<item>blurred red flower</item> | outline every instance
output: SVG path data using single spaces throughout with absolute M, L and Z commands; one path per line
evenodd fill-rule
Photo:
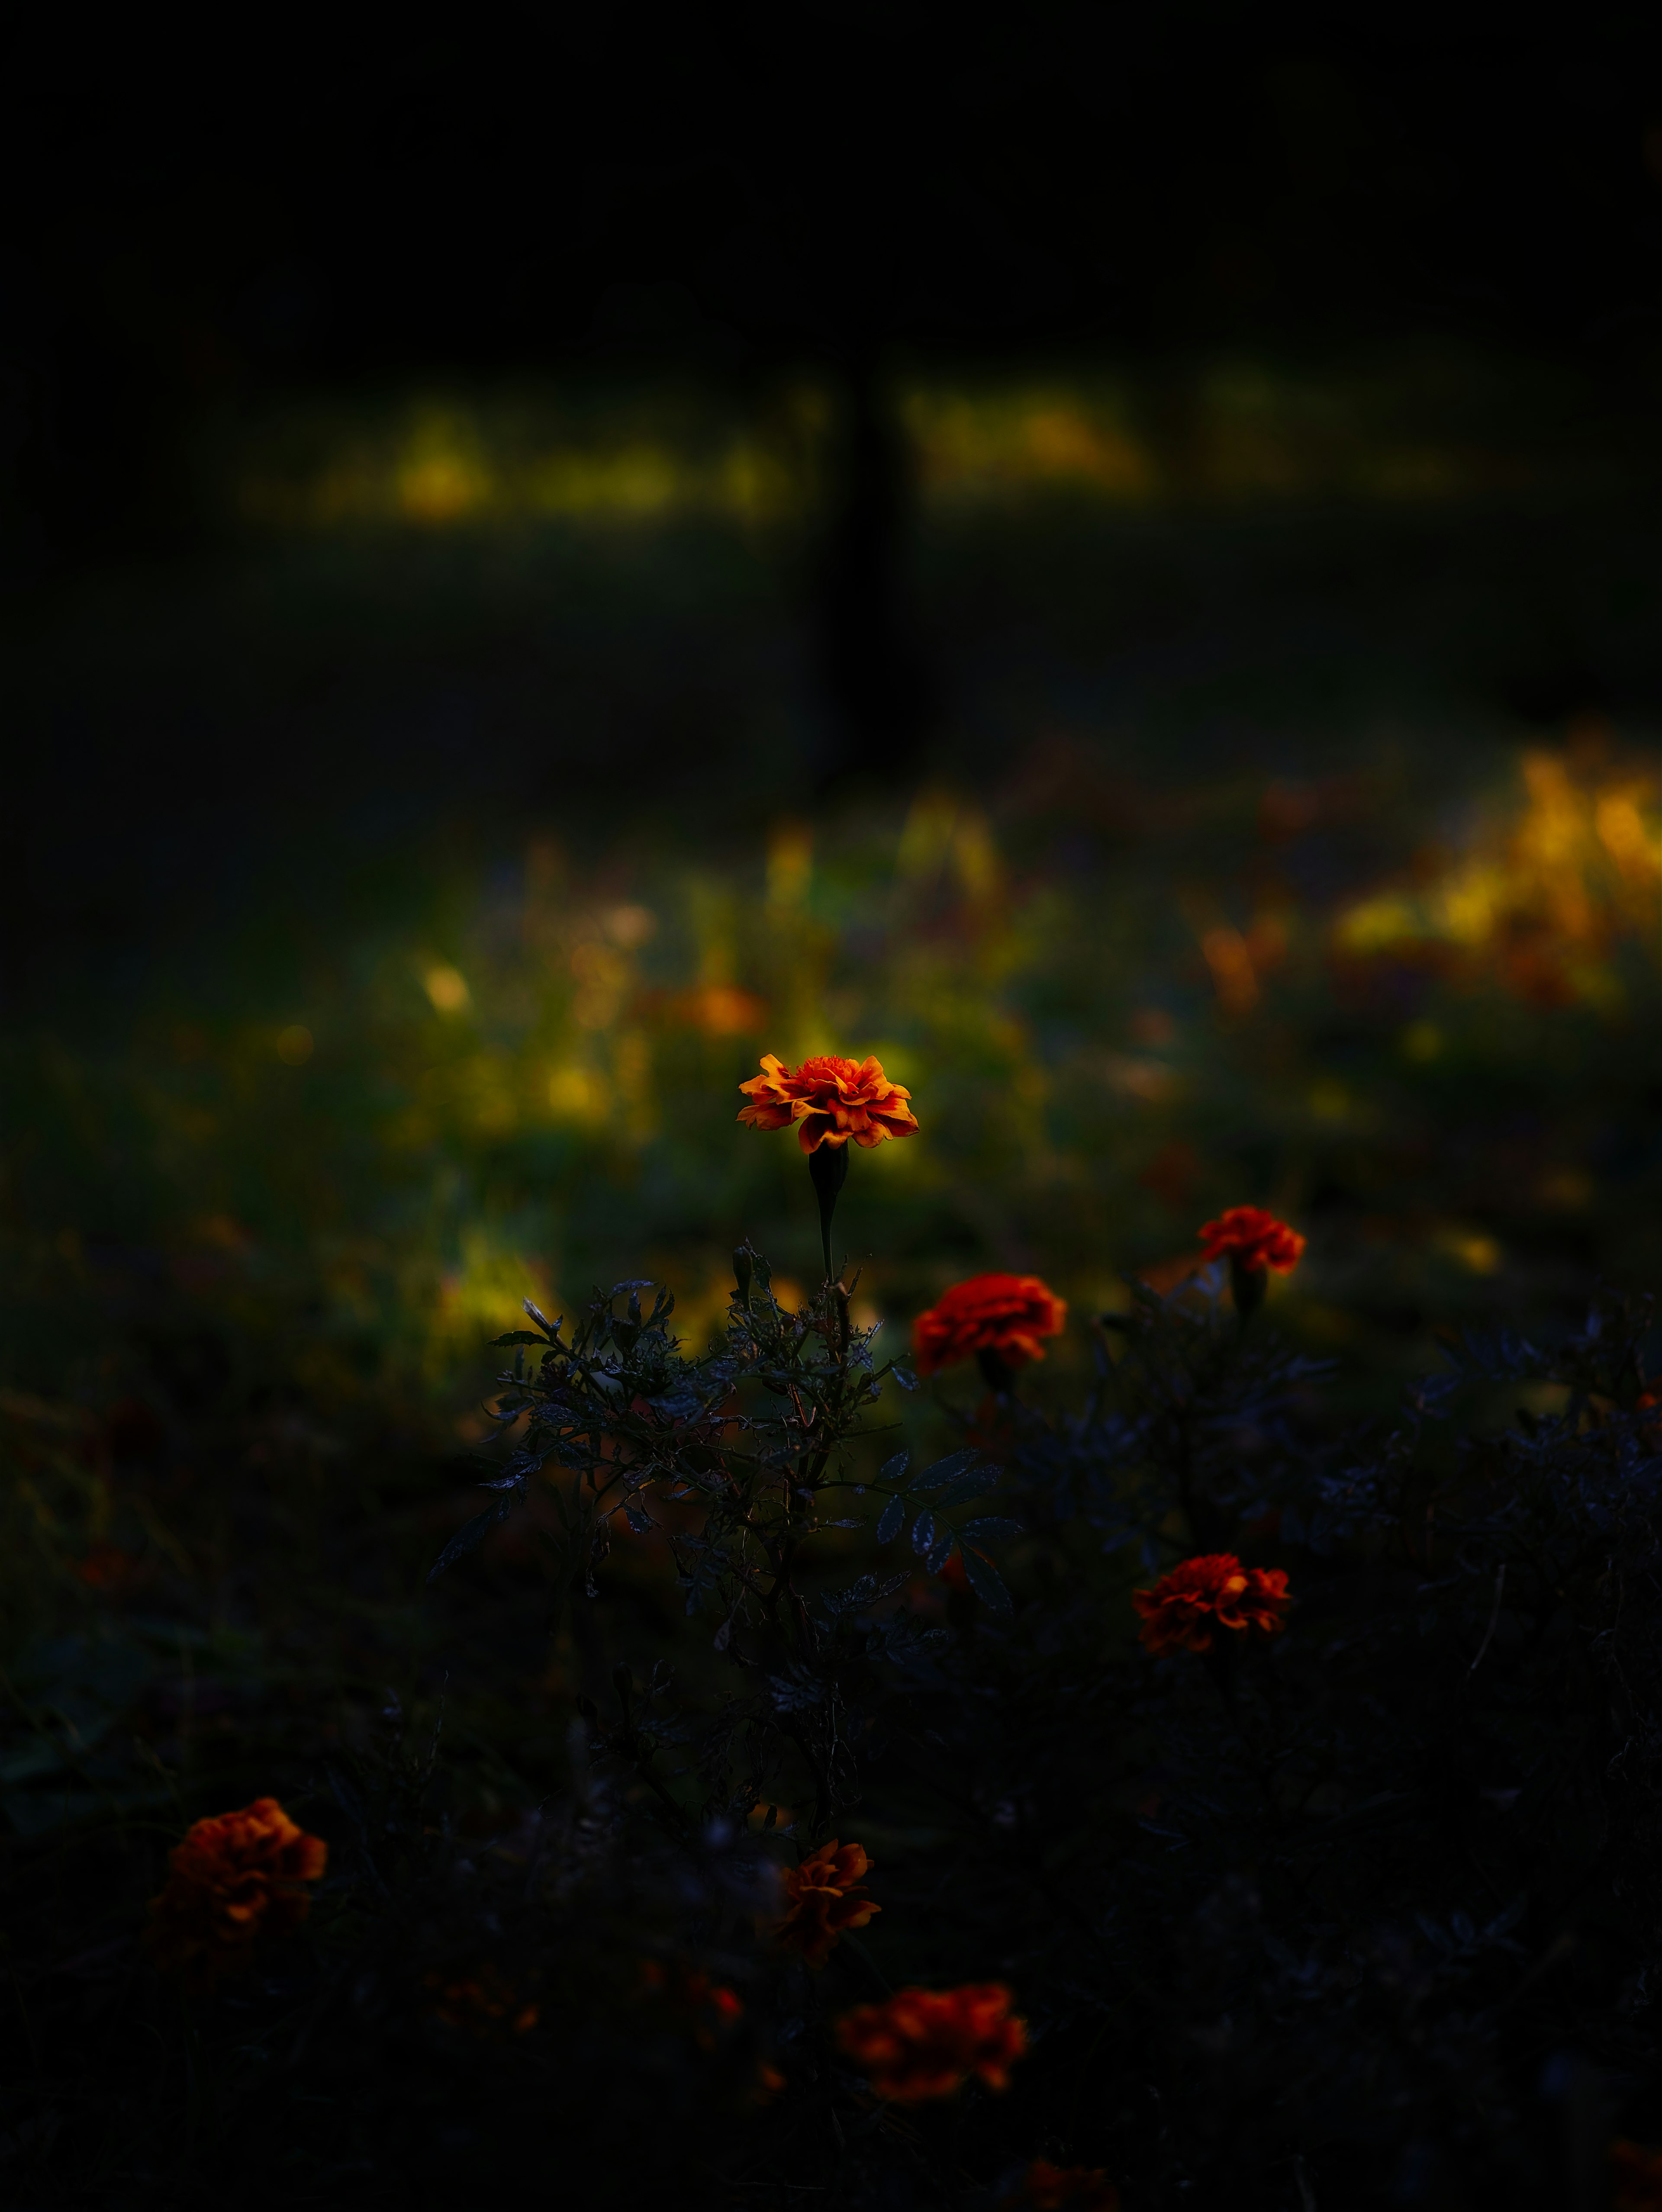
M 295 1825 L 274 1798 L 263 1797 L 239 1811 L 196 1822 L 171 1855 L 169 1877 L 161 1894 L 151 1902 L 148 1942 L 158 1966 L 200 1982 L 246 1966 L 259 1935 L 289 1931 L 306 1917 L 310 1900 L 302 1885 L 320 1880 L 327 1864 L 327 1844 Z
M 877 2095 L 897 2104 L 950 2097 L 973 2076 L 998 2092 L 1008 2087 L 1009 2066 L 1026 2051 L 1026 2021 L 1010 2012 L 1012 1992 L 1002 1984 L 984 1984 L 939 1991 L 914 1987 L 903 1989 L 882 2003 L 857 2008 L 836 2022 L 837 2039 L 843 2053 L 865 2073 Z
M 1118 2212 L 1119 2198 L 1117 2190 L 1107 2181 L 1104 2170 L 1079 2166 L 1060 2167 L 1042 2158 L 1034 2160 L 1023 2176 L 1014 2202 L 1034 2209 L 1034 2212 Z
M 804 1859 L 799 1867 L 783 1870 L 782 1883 L 790 1906 L 776 1933 L 779 1943 L 799 1951 L 808 1966 L 822 1967 L 843 1931 L 866 1926 L 881 1908 L 859 1893 L 873 1863 L 860 1844 L 841 1845 L 834 1839 Z
M 1306 1249 L 1306 1238 L 1263 1209 L 1244 1206 L 1229 1208 L 1217 1218 L 1202 1225 L 1200 1232 L 1208 1262 L 1227 1258 L 1237 1267 L 1251 1273 L 1270 1268 L 1280 1273 L 1291 1273 Z
M 1255 1628 L 1268 1635 L 1280 1631 L 1291 1602 L 1285 1571 L 1246 1569 L 1234 1554 L 1202 1555 L 1185 1561 L 1159 1580 L 1152 1589 L 1135 1591 L 1132 1601 L 1142 1620 L 1141 1638 L 1147 1648 L 1157 1656 L 1178 1650 L 1202 1652 L 1210 1650 L 1215 1627 L 1244 1634 Z
M 1612 2188 L 1611 2212 L 1662 2212 L 1662 2152 L 1622 2138 L 1610 2143 L 1609 2157 Z
M 1059 1334 L 1066 1323 L 1067 1306 L 1038 1277 L 989 1273 L 953 1285 L 913 1325 L 913 1346 L 918 1372 L 923 1376 L 982 1353 L 990 1353 L 1010 1366 L 1045 1357 L 1039 1338 Z
M 874 1056 L 860 1062 L 832 1055 L 807 1060 L 796 1070 L 787 1070 L 775 1054 L 761 1056 L 761 1074 L 739 1085 L 750 1101 L 737 1116 L 740 1123 L 770 1131 L 795 1124 L 801 1151 L 811 1154 L 822 1144 L 842 1147 L 850 1142 L 869 1150 L 886 1139 L 915 1134 L 918 1125 L 908 1103 L 910 1091 L 890 1081 Z

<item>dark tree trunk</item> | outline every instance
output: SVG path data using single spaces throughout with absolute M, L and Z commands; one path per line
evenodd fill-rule
M 906 554 L 912 507 L 910 458 L 874 361 L 865 356 L 845 363 L 841 375 L 840 417 L 836 434 L 832 502 L 816 580 L 819 678 L 835 729 L 835 750 L 829 767 L 831 780 L 863 772 L 915 769 L 935 717 L 935 692 L 907 587 Z

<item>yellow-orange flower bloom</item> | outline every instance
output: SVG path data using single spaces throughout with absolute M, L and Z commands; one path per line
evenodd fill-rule
M 1284 1274 L 1292 1272 L 1306 1249 L 1306 1238 L 1263 1209 L 1244 1206 L 1229 1208 L 1218 1218 L 1202 1225 L 1201 1233 L 1208 1261 L 1227 1257 L 1234 1267 L 1258 1273 L 1268 1268 Z
M 170 1856 L 170 1875 L 161 1893 L 151 1904 L 148 1942 L 157 1965 L 200 1982 L 246 1966 L 260 1934 L 285 1932 L 299 1924 L 310 1907 L 304 1885 L 320 1879 L 327 1863 L 327 1844 L 294 1824 L 276 1799 L 263 1797 L 239 1811 L 196 1822 Z
M 989 1272 L 951 1286 L 933 1307 L 916 1317 L 913 1328 L 913 1346 L 918 1373 L 928 1376 L 944 1367 L 989 1352 L 1011 1366 L 1045 1358 L 1040 1338 L 1059 1334 L 1065 1325 L 1068 1307 L 1040 1278 Z
M 1142 1620 L 1141 1640 L 1156 1656 L 1179 1650 L 1202 1653 L 1210 1649 L 1216 1627 L 1244 1635 L 1255 1629 L 1269 1635 L 1279 1632 L 1291 1604 L 1286 1571 L 1245 1568 L 1235 1554 L 1202 1555 L 1184 1562 L 1158 1581 L 1152 1589 L 1135 1591 L 1132 1601 Z
M 850 1142 L 869 1150 L 886 1139 L 915 1134 L 918 1125 L 908 1103 L 910 1091 L 890 1081 L 874 1056 L 860 1062 L 834 1055 L 809 1059 L 795 1070 L 787 1070 L 775 1054 L 762 1055 L 760 1074 L 739 1086 L 749 1101 L 736 1118 L 744 1124 L 769 1131 L 795 1124 L 801 1151 L 811 1155 L 822 1143 L 837 1148 Z
M 1014 2201 L 1020 2205 L 1033 2208 L 1033 2212 L 1118 2212 L 1119 2192 L 1107 2179 L 1104 2170 L 1079 2166 L 1060 2167 L 1042 2158 L 1034 2160 L 1021 2179 Z
M 836 2037 L 843 2053 L 865 2073 L 876 2094 L 894 2103 L 911 2103 L 952 2096 L 972 2076 L 998 2092 L 1008 2087 L 1009 2067 L 1026 2051 L 1026 2022 L 1010 2010 L 1013 1992 L 1002 1984 L 985 1984 L 937 1991 L 912 1986 L 900 1990 L 882 2003 L 857 2008 L 836 2022 Z
M 807 1857 L 798 1868 L 784 1869 L 782 1880 L 790 1906 L 776 1935 L 780 1944 L 800 1952 L 806 1964 L 815 1968 L 824 1966 L 835 1943 L 844 1931 L 866 1926 L 881 1908 L 860 1893 L 874 1862 L 859 1844 L 841 1845 L 835 1838 Z

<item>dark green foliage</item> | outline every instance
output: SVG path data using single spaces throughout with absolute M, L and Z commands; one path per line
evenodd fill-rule
M 793 1312 L 745 1249 L 721 1344 L 693 1357 L 672 1335 L 670 1297 L 635 1281 L 596 1297 L 573 1330 L 530 1308 L 494 1407 L 504 1434 L 485 1519 L 525 1507 L 551 1610 L 588 1654 L 547 1753 L 462 1743 L 435 1707 L 416 1729 L 396 1698 L 333 1752 L 320 1747 L 291 1808 L 332 1842 L 331 1873 L 302 1936 L 187 2011 L 119 1929 L 88 2033 L 155 2049 L 153 2093 L 101 2106 L 113 2134 L 63 2130 L 66 1992 L 26 1963 L 20 1983 L 45 2095 L 18 2074 L 11 2124 L 39 2203 L 215 2201 L 436 2203 L 556 2172 L 594 2203 L 734 2204 L 804 2189 L 831 2206 L 989 2208 L 1036 2155 L 1105 2168 L 1138 2207 L 1598 2205 L 1609 2136 L 1662 2134 L 1653 2048 L 1662 1843 L 1662 1426 L 1647 1382 L 1655 1354 L 1649 1303 L 1606 1297 L 1561 1342 L 1468 1335 L 1368 1433 L 1330 1412 L 1327 1374 L 1222 1301 L 1216 1272 L 1103 1322 L 1093 1394 L 1077 1416 L 988 1399 L 973 1441 L 921 1469 L 864 1425 L 890 1376 L 836 1285 Z M 1006 1980 L 1033 2039 L 1008 2093 L 903 2109 L 874 2103 L 835 2051 L 834 2018 L 892 1986 Z M 1138 1642 L 1129 1590 L 1201 1550 L 1288 1571 L 1294 1606 L 1286 1631 L 1154 1659 Z M 769 1940 L 781 1910 L 774 1871 L 833 1835 L 868 1845 L 879 1917 L 813 1973 Z M 627 1559 L 664 1561 L 689 1630 L 670 1654 L 644 1612 L 601 1653 L 588 1620 Z M 490 1755 L 536 1785 L 491 1820 L 464 1799 L 469 1759 Z M 113 1869 L 142 1804 L 134 1796 L 87 1835 Z M 63 1675 L 118 1703 L 109 1650 Z M 477 1546 L 477 1521 L 446 1546 L 441 1566 Z

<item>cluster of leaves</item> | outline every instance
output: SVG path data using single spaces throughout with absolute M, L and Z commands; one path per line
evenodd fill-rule
M 684 1838 L 715 1820 L 742 1825 L 758 1803 L 807 1797 L 815 1838 L 861 1796 L 858 1744 L 874 1725 L 876 1705 L 938 1634 L 904 1614 L 875 1615 L 910 1578 L 863 1572 L 839 1586 L 807 1570 L 807 1547 L 827 1531 L 865 1531 L 886 1547 L 909 1527 L 912 1551 L 931 1575 L 958 1558 L 968 1584 L 996 1612 L 1011 1607 L 989 1547 L 1022 1526 L 1006 1516 L 947 1516 L 996 1485 L 1000 1470 L 974 1447 L 917 1468 L 904 1451 L 888 1456 L 872 1481 L 862 1479 L 867 1417 L 888 1379 L 916 1389 L 905 1370 L 875 1358 L 875 1330 L 853 1325 L 846 1288 L 832 1283 L 800 1311 L 781 1306 L 765 1261 L 746 1246 L 738 1252 L 725 1345 L 690 1358 L 669 1333 L 673 1297 L 636 1280 L 597 1294 L 571 1334 L 526 1302 L 533 1327 L 497 1340 L 515 1352 L 492 1411 L 512 1443 L 503 1470 L 486 1479 L 496 1498 L 451 1540 L 433 1571 L 441 1572 L 504 1519 L 551 1462 L 559 1535 L 551 1540 L 556 1605 L 591 1595 L 618 1522 L 634 1536 L 661 1539 L 673 1558 L 687 1615 L 715 1621 L 711 1645 L 742 1684 L 691 1720 L 662 1662 L 639 1695 L 626 1662 L 614 1674 L 622 1721 L 606 1733 L 607 1748 L 630 1759 L 673 1832 Z M 662 1772 L 666 1753 L 695 1759 L 698 1787 L 678 1791 Z M 866 1498 L 884 1500 L 874 1533 Z

